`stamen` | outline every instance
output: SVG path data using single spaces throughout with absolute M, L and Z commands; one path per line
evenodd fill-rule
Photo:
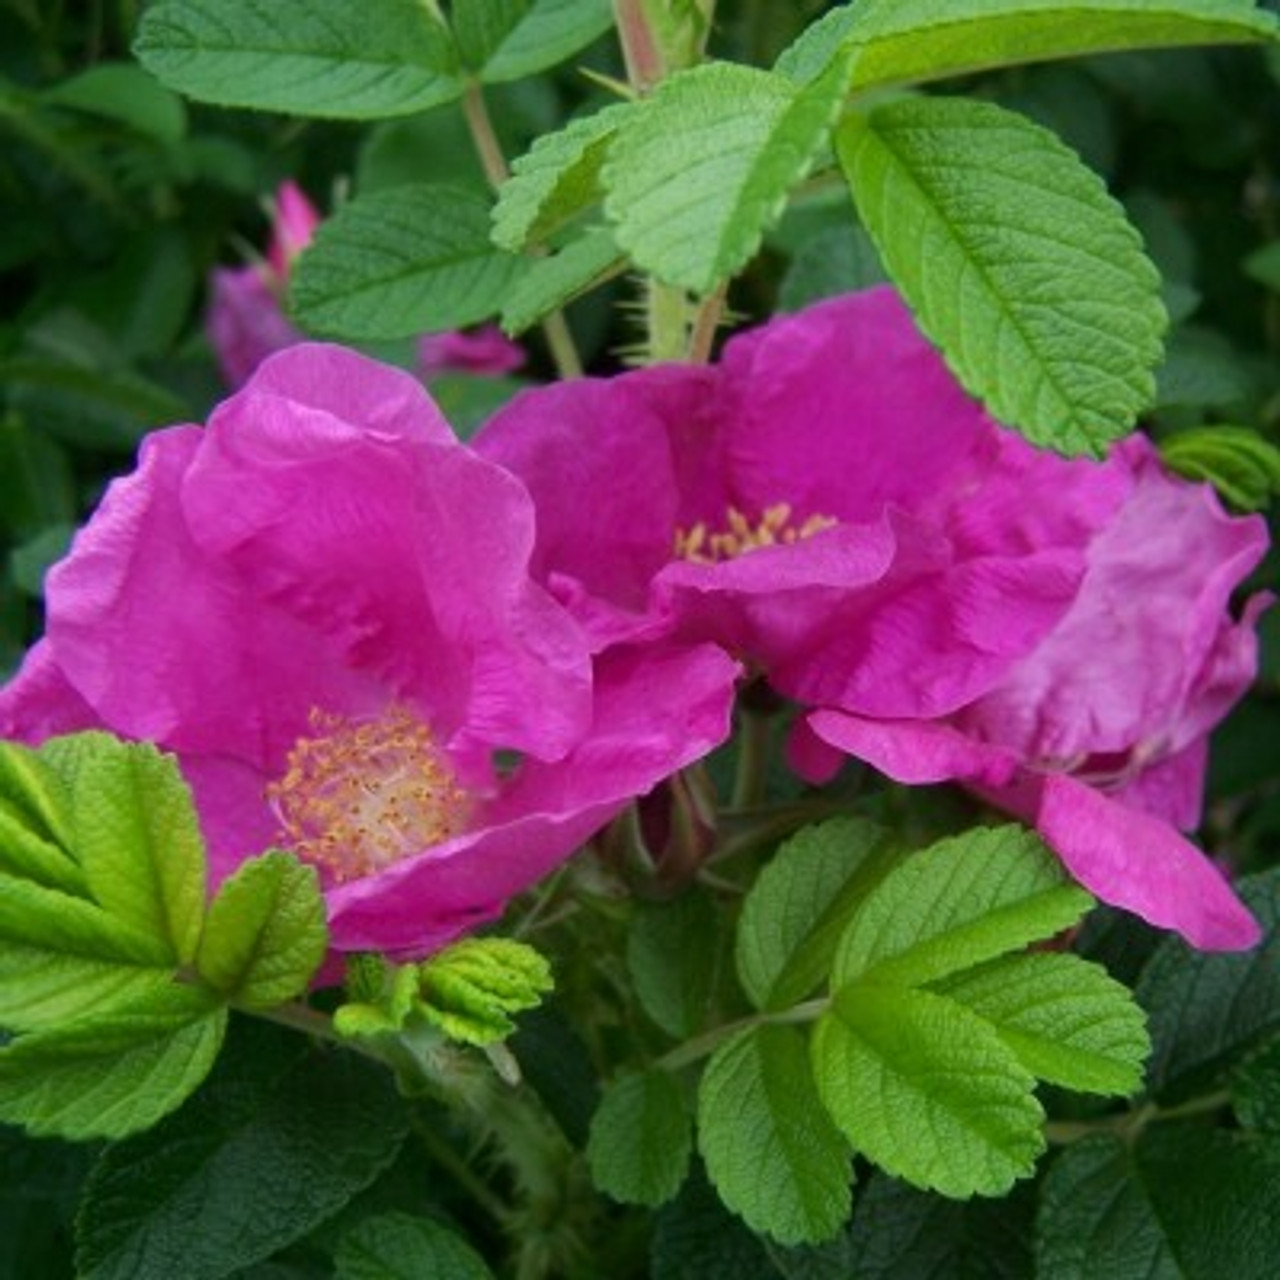
M 403 707 L 394 706 L 377 720 L 357 721 L 313 709 L 309 718 L 312 734 L 300 737 L 289 752 L 283 777 L 267 786 L 265 795 L 281 823 L 280 840 L 301 857 L 327 867 L 342 881 L 378 872 L 401 859 L 421 852 L 465 830 L 469 816 L 468 794 L 458 785 L 449 763 L 437 747 L 429 728 Z
M 767 546 L 792 544 L 838 524 L 834 518 L 823 515 L 812 515 L 799 524 L 793 522 L 791 504 L 782 502 L 765 509 L 758 521 L 753 524 L 739 508 L 728 507 L 725 518 L 726 528 L 713 532 L 705 522 L 699 522 L 687 530 L 681 529 L 676 531 L 674 552 L 676 557 L 703 564 L 719 563 Z

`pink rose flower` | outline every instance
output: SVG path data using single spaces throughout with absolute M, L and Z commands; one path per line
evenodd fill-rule
M 557 866 L 627 803 L 720 742 L 728 731 L 736 664 L 713 645 L 618 649 L 592 663 L 579 627 L 527 573 L 535 533 L 532 502 L 515 477 L 463 447 L 415 379 L 341 348 L 302 344 L 267 360 L 245 389 L 214 411 L 207 428 L 177 427 L 148 437 L 136 473 L 112 484 L 100 508 L 47 581 L 47 633 L 0 696 L 0 733 L 35 744 L 54 733 L 97 726 L 174 751 L 195 793 L 216 880 L 270 844 L 289 847 L 321 867 L 334 948 L 420 956 L 500 913 L 506 901 Z
M 958 386 L 892 290 L 882 288 L 826 302 L 731 339 L 716 367 L 667 366 L 529 391 L 500 411 L 475 439 L 476 449 L 522 476 L 540 511 L 533 569 L 603 645 L 666 635 L 719 643 L 761 672 L 776 690 L 815 710 L 796 743 L 796 759 L 813 779 L 827 775 L 839 748 L 906 782 L 964 779 L 1035 822 L 1075 875 L 1096 894 L 1211 947 L 1249 946 L 1257 928 L 1213 866 L 1169 825 L 1193 826 L 1199 811 L 1205 732 L 1240 694 L 1253 672 L 1253 608 L 1239 624 L 1227 616 L 1228 595 L 1263 552 L 1262 523 L 1225 517 L 1209 492 L 1169 479 L 1141 441 L 1123 447 L 1106 464 L 1058 458 L 998 426 Z
M 307 339 L 285 315 L 284 302 L 293 261 L 310 243 L 322 219 L 305 194 L 293 181 L 284 181 L 277 190 L 273 204 L 272 232 L 264 259 L 242 268 L 216 268 L 210 276 L 210 303 L 206 319 L 206 332 L 228 387 L 242 387 L 265 357 Z M 423 336 L 417 346 L 417 372 L 424 378 L 451 372 L 494 377 L 519 369 L 526 359 L 524 349 L 491 324 L 470 330 Z
M 1260 518 L 1229 518 L 1208 486 L 1190 484 L 1168 474 L 1145 439 L 1133 438 L 1115 450 L 1107 466 L 1132 478 L 1131 496 L 1090 548 L 1089 568 L 1072 607 L 1046 639 L 990 690 L 950 715 L 939 719 L 874 719 L 831 707 L 811 712 L 793 742 L 793 758 L 804 775 L 818 781 L 838 763 L 829 749 L 850 753 L 906 784 L 957 779 L 1036 826 L 1078 881 L 1099 897 L 1208 949 L 1243 949 L 1258 941 L 1259 928 L 1218 869 L 1178 833 L 1200 823 L 1208 733 L 1247 689 L 1256 671 L 1255 618 L 1268 601 L 1255 596 L 1237 622 L 1228 611 L 1231 594 L 1266 551 L 1266 531 Z

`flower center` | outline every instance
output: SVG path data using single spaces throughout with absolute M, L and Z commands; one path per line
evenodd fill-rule
M 703 564 L 719 563 L 767 546 L 792 544 L 838 524 L 834 518 L 823 515 L 811 515 L 801 523 L 794 520 L 790 503 L 782 502 L 765 509 L 755 524 L 737 507 L 728 507 L 724 527 L 713 530 L 703 521 L 686 530 L 678 529 L 675 536 L 675 557 Z
M 403 707 L 394 706 L 377 720 L 357 721 L 313 709 L 309 720 L 313 733 L 299 737 L 288 754 L 284 776 L 266 787 L 266 797 L 281 823 L 281 839 L 301 857 L 329 868 L 340 881 L 372 874 L 464 831 L 469 817 L 468 795 L 458 784 L 449 763 L 436 745 L 430 729 Z

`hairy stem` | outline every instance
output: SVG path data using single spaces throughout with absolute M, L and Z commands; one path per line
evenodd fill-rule
M 468 85 L 462 100 L 464 116 L 484 173 L 491 186 L 496 190 L 509 178 L 510 172 L 479 84 L 473 81 Z M 583 365 L 562 312 L 556 310 L 544 318 L 540 326 L 560 379 L 579 377 L 583 372 Z

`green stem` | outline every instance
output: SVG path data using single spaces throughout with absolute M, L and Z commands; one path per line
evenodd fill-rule
M 710 358 L 716 332 L 723 317 L 728 285 L 727 281 L 716 288 L 702 303 L 696 314 L 689 346 L 688 361 L 694 364 L 706 364 Z
M 647 320 L 649 335 L 649 362 L 654 363 L 682 361 L 686 356 L 689 328 L 689 307 L 687 295 L 679 288 L 667 285 L 651 278 L 647 284 Z
M 478 81 L 469 83 L 462 99 L 463 113 L 486 178 L 496 192 L 509 177 L 510 173 Z M 562 312 L 556 311 L 545 317 L 541 324 L 543 335 L 560 379 L 565 379 L 583 376 L 583 365 Z
M 720 1045 L 740 1032 L 757 1026 L 768 1025 L 793 1025 L 814 1021 L 830 1007 L 829 998 L 817 998 L 778 1012 L 751 1015 L 714 1028 L 668 1052 L 654 1063 L 654 1068 L 673 1072 L 712 1054 Z
M 1044 1127 L 1047 1140 L 1061 1146 L 1093 1136 L 1110 1134 L 1131 1143 L 1152 1123 L 1173 1121 L 1213 1114 L 1231 1102 L 1231 1093 L 1224 1089 L 1170 1108 L 1161 1108 L 1150 1102 L 1120 1114 L 1107 1116 L 1094 1121 L 1068 1121 L 1050 1122 Z
M 508 1208 L 455 1150 L 414 1113 L 411 1121 L 413 1130 L 432 1162 L 446 1172 L 497 1225 L 504 1226 L 511 1216 Z
M 771 717 L 746 707 L 739 703 L 739 752 L 731 800 L 732 809 L 741 809 L 761 805 L 765 799 L 771 732 Z

